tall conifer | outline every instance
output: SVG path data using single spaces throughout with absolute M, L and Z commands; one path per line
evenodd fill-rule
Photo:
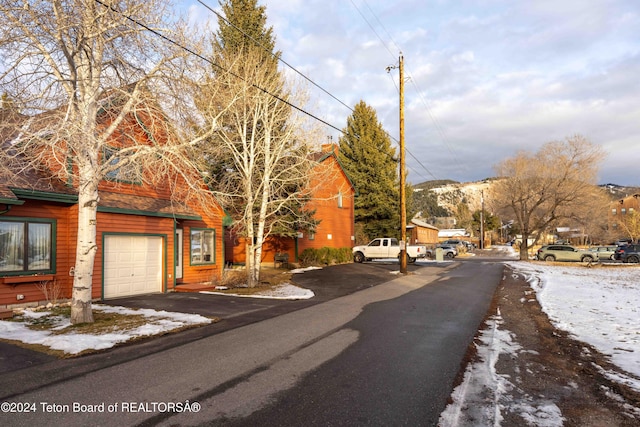
M 377 237 L 396 237 L 400 235 L 399 200 L 399 184 L 397 159 L 389 137 L 378 120 L 375 110 L 361 100 L 355 107 L 352 115 L 347 118 L 347 126 L 343 130 L 343 135 L 340 139 L 340 150 L 339 157 L 348 174 L 353 180 L 359 196 L 355 198 L 355 223 L 365 234 L 364 238 L 369 239 Z

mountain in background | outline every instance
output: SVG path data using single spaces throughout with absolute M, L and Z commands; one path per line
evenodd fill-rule
M 414 185 L 414 191 L 413 198 L 414 210 L 421 213 L 422 218 L 455 216 L 456 208 L 461 203 L 466 204 L 471 212 L 481 209 L 483 196 L 487 198 L 493 179 L 487 179 L 482 181 L 474 182 L 462 183 L 451 180 L 447 180 L 429 181 Z
M 462 183 L 452 180 L 433 180 L 414 185 L 413 202 L 414 211 L 420 213 L 421 218 L 426 218 L 454 216 L 458 205 L 462 203 L 466 204 L 471 212 L 481 210 L 483 195 L 486 209 L 491 186 L 496 178 L 489 178 L 481 181 Z M 640 193 L 640 187 L 622 186 L 614 184 L 604 184 L 599 186 L 607 191 L 613 201 L 618 200 L 627 196 Z
M 609 194 L 612 200 L 618 200 L 631 195 L 640 193 L 640 187 L 630 186 L 621 186 L 614 184 L 604 184 L 599 186 L 606 190 L 607 194 Z

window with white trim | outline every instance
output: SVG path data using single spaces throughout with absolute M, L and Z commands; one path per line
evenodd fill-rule
M 190 248 L 190 257 L 192 265 L 207 264 L 215 264 L 215 229 L 191 229 Z

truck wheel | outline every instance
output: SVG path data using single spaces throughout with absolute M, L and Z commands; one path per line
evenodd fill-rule
M 407 262 L 410 263 L 414 263 L 416 262 L 416 258 L 407 256 Z
M 448 259 L 453 259 L 455 255 L 451 252 L 447 252 L 449 253 L 446 253 L 445 257 Z
M 354 262 L 360 263 L 364 262 L 365 258 L 362 252 L 356 252 L 354 255 Z

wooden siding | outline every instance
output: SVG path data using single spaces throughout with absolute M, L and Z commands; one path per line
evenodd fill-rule
M 610 203 L 608 215 L 608 224 L 611 239 L 629 238 L 629 235 L 621 224 L 625 221 L 627 215 L 634 211 L 640 212 L 640 194 L 634 194 L 614 202 Z
M 354 202 L 355 192 L 348 178 L 334 156 L 329 156 L 317 167 L 311 183 L 312 193 L 312 199 L 309 204 L 309 208 L 316 210 L 315 218 L 320 221 L 314 234 L 305 233 L 298 240 L 298 252 L 300 253 L 308 248 L 318 249 L 324 247 L 340 248 L 353 247 L 355 234 L 354 215 Z
M 163 240 L 163 290 L 172 291 L 176 286 L 174 258 L 175 250 L 175 227 L 184 229 L 183 250 L 183 277 L 178 283 L 197 283 L 219 279 L 224 265 L 222 219 L 224 215 L 219 206 L 212 200 L 209 208 L 205 210 L 195 202 L 185 202 L 195 218 L 200 216 L 203 220 L 176 220 L 150 212 L 148 217 L 140 212 L 131 213 L 125 210 L 121 213 L 105 212 L 97 212 L 97 233 L 96 238 L 98 249 L 95 260 L 92 283 L 92 298 L 101 300 L 103 283 L 103 238 L 106 233 L 162 236 Z M 76 204 L 67 204 L 30 200 L 26 200 L 24 205 L 13 206 L 11 210 L 0 217 L 26 217 L 55 219 L 57 224 L 56 233 L 56 269 L 52 277 L 63 285 L 64 297 L 71 297 L 73 281 L 70 271 L 75 264 L 75 255 L 77 236 L 78 208 Z M 109 191 L 124 195 L 147 197 L 162 200 L 171 200 L 172 195 L 167 178 L 160 182 L 154 182 L 153 171 L 143 171 L 150 179 L 150 183 L 137 184 L 108 181 L 101 181 L 99 188 L 101 192 Z M 215 251 L 215 263 L 193 267 L 190 262 L 190 228 L 214 228 L 216 234 Z M 27 282 L 16 284 L 5 283 L 0 271 L 0 306 L 40 302 L 44 300 L 44 296 L 34 283 Z M 130 121 L 122 125 L 129 128 L 134 127 L 137 143 L 151 143 L 149 135 L 140 126 L 138 122 Z M 62 165 L 51 161 L 46 164 L 54 173 L 62 173 Z M 17 300 L 17 294 L 24 295 L 24 300 Z M 180 181 L 178 177 L 173 183 L 180 187 Z
M 28 200 L 22 205 L 13 206 L 10 211 L 0 216 L 0 220 L 7 218 L 14 218 L 18 219 L 31 218 L 56 219 L 56 232 L 55 241 L 56 245 L 55 268 L 53 275 L 47 275 L 48 278 L 53 277 L 61 287 L 64 297 L 70 297 L 72 286 L 72 277 L 68 274 L 75 261 L 75 237 L 73 228 L 70 224 L 71 214 L 77 207 L 73 205 L 69 205 Z M 39 302 L 45 302 L 45 296 L 35 285 L 41 281 L 36 275 L 33 281 L 17 283 L 5 283 L 11 281 L 10 277 L 0 272 L 0 306 Z M 16 295 L 24 295 L 24 300 L 18 300 Z M 74 243 L 73 248 L 68 247 L 70 240 Z M 25 279 L 30 276 L 16 276 Z
M 314 234 L 304 232 L 297 239 L 273 237 L 268 238 L 263 246 L 261 262 L 266 263 L 273 263 L 276 252 L 285 252 L 289 254 L 290 262 L 294 262 L 303 251 L 308 248 L 318 249 L 323 247 L 342 248 L 352 248 L 354 243 L 353 238 L 355 234 L 354 213 L 354 204 L 355 190 L 334 155 L 329 155 L 315 168 L 310 184 L 311 199 L 307 206 L 310 209 L 315 209 L 315 219 L 320 222 Z M 245 240 L 234 235 L 232 231 L 226 231 L 225 236 L 226 261 L 241 264 L 246 263 L 246 255 Z
M 409 244 L 436 244 L 440 241 L 438 237 L 438 230 L 419 226 L 415 226 L 407 230 L 410 241 L 409 240 Z
M 180 225 L 183 230 L 183 256 L 182 260 L 183 270 L 183 277 L 178 284 L 189 283 L 199 283 L 215 281 L 220 279 L 224 266 L 224 258 L 223 254 L 224 244 L 224 236 L 222 224 L 222 214 L 214 218 L 205 217 L 203 221 L 181 221 Z M 203 229 L 203 228 L 215 230 L 215 259 L 213 264 L 197 265 L 191 265 L 190 238 L 192 229 Z

